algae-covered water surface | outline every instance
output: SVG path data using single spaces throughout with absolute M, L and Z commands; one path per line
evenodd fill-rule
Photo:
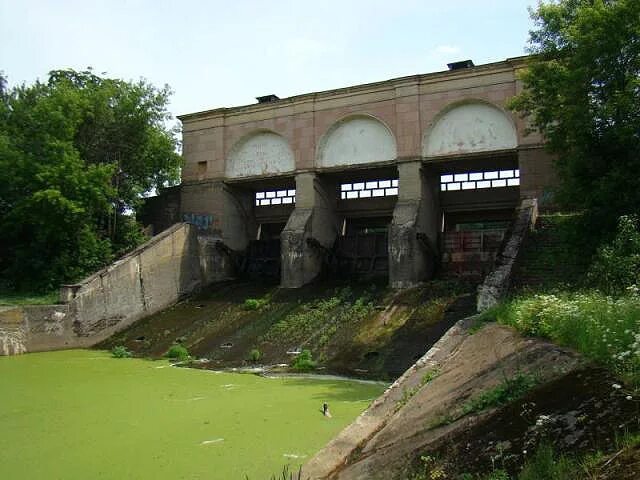
M 297 466 L 309 458 L 368 406 L 384 390 L 384 385 L 331 379 L 287 378 L 265 378 L 253 375 L 226 373 L 171 367 L 166 362 L 135 359 L 113 359 L 107 352 L 75 350 L 59 352 L 37 353 L 13 357 L 0 357 L 0 479 L 228 479 L 267 479 L 286 464 Z M 329 404 L 333 418 L 324 417 L 321 411 L 323 401 Z

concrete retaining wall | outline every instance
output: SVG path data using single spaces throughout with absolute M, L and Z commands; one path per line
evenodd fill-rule
M 72 327 L 72 321 L 68 314 L 68 305 L 26 305 L 11 307 L 0 307 L 0 355 L 12 355 L 24 353 L 31 351 L 40 351 L 76 347 Z
M 0 356 L 27 352 L 92 346 L 141 318 L 163 310 L 208 282 L 211 276 L 209 272 L 213 267 L 208 264 L 220 261 L 204 243 L 199 241 L 196 227 L 185 223 L 180 223 L 164 231 L 113 264 L 76 284 L 62 286 L 60 294 L 62 305 L 41 306 L 2 307 L 0 311 Z

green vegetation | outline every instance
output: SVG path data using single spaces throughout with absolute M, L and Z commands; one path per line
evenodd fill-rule
M 59 294 L 57 290 L 44 293 L 22 291 L 18 292 L 12 290 L 0 289 L 0 305 L 50 305 L 58 303 L 59 298 Z
M 12 357 L 0 357 L 0 378 L 4 387 L 0 396 L 0 469 L 3 478 L 83 480 L 89 478 L 118 479 L 169 479 L 173 478 L 232 479 L 265 479 L 288 463 L 294 472 L 367 407 L 371 399 L 381 394 L 385 385 L 303 378 L 274 378 L 169 367 L 168 362 L 136 359 L 121 361 L 111 358 L 110 352 L 77 350 L 29 354 Z M 332 419 L 327 419 L 320 412 L 323 398 L 331 405 Z
M 535 376 L 529 374 L 519 373 L 510 378 L 505 377 L 503 381 L 499 385 L 494 388 L 482 393 L 463 404 L 459 417 L 479 412 L 489 408 L 500 407 L 520 398 L 535 386 L 538 382 Z
M 405 405 L 406 405 L 411 398 L 424 386 L 429 383 L 438 376 L 440 372 L 439 369 L 432 369 L 423 375 L 419 384 L 413 388 L 408 390 L 404 388 L 402 398 L 397 401 L 395 406 L 395 410 L 398 411 Z
M 540 294 L 512 299 L 487 312 L 486 317 L 495 318 L 498 322 L 515 327 L 524 334 L 545 337 L 559 344 L 573 348 L 589 358 L 607 367 L 637 389 L 640 385 L 640 296 L 637 287 L 631 287 L 628 293 L 617 298 L 610 297 L 598 292 L 583 293 L 575 292 L 567 292 L 555 294 Z
M 248 355 L 248 360 L 251 362 L 255 363 L 259 361 L 262 357 L 262 354 L 260 350 L 256 348 L 255 348 L 251 350 L 250 351 Z
M 612 295 L 623 293 L 628 286 L 635 285 L 640 286 L 640 219 L 637 215 L 620 216 L 616 234 L 612 241 L 604 244 L 599 248 L 589 272 L 589 279 L 593 285 L 603 292 Z
M 580 471 L 579 466 L 576 461 L 564 455 L 556 455 L 552 447 L 547 444 L 543 444 L 537 449 L 532 458 L 527 461 L 522 471 L 518 476 L 518 480 L 537 480 L 541 479 L 560 480 L 582 480 L 584 472 Z
M 292 472 L 289 465 L 285 465 L 279 475 L 272 475 L 269 480 L 303 480 L 301 466 L 296 473 Z M 246 480 L 250 480 L 248 476 L 246 476 Z
M 121 345 L 119 346 L 115 346 L 111 351 L 112 356 L 115 358 L 129 358 L 133 356 L 131 352 L 125 347 Z
M 524 334 L 547 338 L 561 345 L 570 347 L 611 370 L 615 374 L 624 380 L 637 394 L 640 389 L 640 289 L 640 226 L 637 216 L 620 217 L 618 229 L 614 238 L 600 247 L 589 270 L 590 285 L 595 290 L 562 290 L 551 293 L 530 293 L 515 297 L 487 311 L 480 317 L 480 321 L 493 320 L 514 327 Z
M 511 377 L 505 377 L 503 381 L 495 387 L 479 394 L 465 402 L 459 410 L 448 413 L 439 418 L 433 423 L 429 425 L 429 428 L 434 428 L 451 423 L 467 415 L 478 413 L 486 409 L 498 407 L 508 404 L 522 397 L 539 383 L 537 377 L 533 375 L 524 373 L 519 373 Z
M 606 474 L 611 463 L 616 457 L 632 450 L 640 444 L 640 435 L 626 435 L 620 439 L 616 439 L 615 446 L 615 453 L 606 455 L 599 451 L 580 456 L 576 456 L 557 452 L 549 441 L 543 442 L 524 463 L 519 472 L 512 476 L 503 468 L 495 468 L 491 472 L 483 474 L 461 473 L 457 475 L 452 475 L 451 470 L 455 470 L 455 465 L 451 465 L 433 455 L 426 454 L 420 456 L 420 463 L 407 478 L 413 480 L 451 479 L 462 480 L 577 480 L 607 478 L 617 478 Z
M 270 294 L 269 296 L 268 294 L 263 297 L 258 299 L 252 298 L 247 298 L 243 304 L 243 308 L 248 311 L 252 311 L 259 310 L 268 305 L 271 300 Z
M 169 349 L 164 356 L 170 359 L 177 360 L 182 362 L 187 361 L 191 358 L 189 352 L 187 348 L 180 344 L 173 344 Z
M 170 116 L 166 109 L 171 91 L 166 87 L 158 89 L 144 81 L 128 82 L 97 75 L 92 71 L 53 70 L 46 81 L 0 90 L 0 276 L 9 282 L 5 287 L 18 291 L 30 289 L 47 291 L 66 281 L 73 281 L 97 269 L 141 243 L 146 237 L 130 212 L 140 206 L 143 193 L 178 180 L 181 158 L 176 152 L 177 140 L 174 130 L 167 129 L 165 122 Z
M 307 339 L 313 334 L 318 334 L 316 345 L 321 346 L 327 343 L 340 327 L 354 324 L 366 317 L 374 311 L 374 306 L 372 302 L 372 291 L 367 291 L 360 297 L 355 298 L 353 291 L 348 287 L 337 289 L 331 297 L 311 302 L 302 306 L 302 308 L 288 315 L 271 326 L 261 340 L 267 342 L 285 338 L 292 342 L 297 342 Z
M 312 370 L 316 368 L 317 364 L 312 358 L 311 350 L 305 349 L 301 353 L 297 355 L 293 362 L 291 366 L 294 370 L 303 371 L 308 371 Z
M 422 455 L 420 458 L 420 468 L 409 477 L 409 480 L 432 480 L 447 479 L 448 477 L 443 467 L 435 456 L 428 455 Z
M 588 1 L 562 0 L 540 3 L 532 15 L 536 28 L 530 33 L 529 50 L 534 55 L 522 77 L 525 89 L 510 102 L 512 108 L 524 115 L 528 115 L 533 127 L 543 134 L 549 150 L 557 156 L 556 166 L 561 180 L 557 197 L 566 207 L 587 212 L 584 234 L 592 238 L 613 231 L 617 216 L 634 213 L 640 203 L 640 177 L 637 173 L 640 162 L 640 79 L 640 46 L 637 40 L 640 27 L 640 3 L 636 0 Z

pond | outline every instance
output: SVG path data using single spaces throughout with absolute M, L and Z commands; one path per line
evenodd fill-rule
M 249 374 L 227 373 L 172 367 L 165 361 L 112 358 L 107 351 L 70 350 L 0 358 L 0 478 L 31 479 L 246 479 L 268 479 L 288 464 L 295 468 L 306 461 L 358 415 L 384 390 L 386 385 L 333 379 L 299 378 L 266 378 Z M 321 412 L 323 402 L 328 402 L 332 417 L 324 417 Z

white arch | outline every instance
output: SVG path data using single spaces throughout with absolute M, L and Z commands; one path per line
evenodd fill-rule
M 234 178 L 249 176 L 289 172 L 295 169 L 294 155 L 288 143 L 282 136 L 270 131 L 261 130 L 249 134 L 240 139 L 231 150 L 228 156 L 225 167 L 225 173 L 227 177 Z
M 517 136 L 515 127 L 511 119 L 500 108 L 478 100 L 454 105 L 446 109 L 437 117 L 432 126 L 425 134 L 423 140 L 423 156 L 433 156 L 509 149 L 517 147 Z
M 392 160 L 397 157 L 397 150 L 395 138 L 389 128 L 377 118 L 366 115 L 353 115 L 342 119 L 332 125 L 322 139 L 319 145 L 317 159 L 317 167 L 330 167 L 344 165 L 361 164 Z

